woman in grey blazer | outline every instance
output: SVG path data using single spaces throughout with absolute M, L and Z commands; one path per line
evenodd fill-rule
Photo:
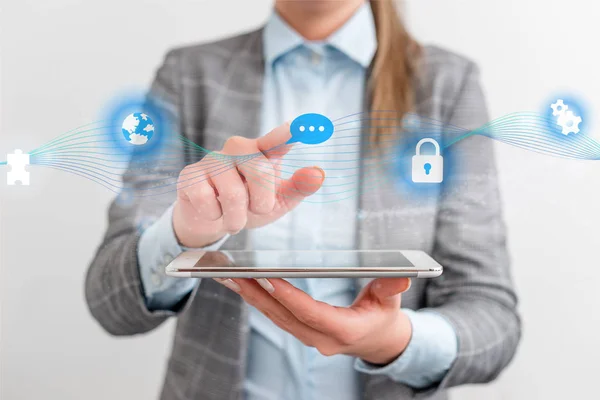
M 276 1 L 275 12 L 263 29 L 216 42 L 170 50 L 153 83 L 149 99 L 175 122 L 179 133 L 203 147 L 229 155 L 262 154 L 251 169 L 246 164 L 214 174 L 211 156 L 199 159 L 179 147 L 180 184 L 176 195 L 143 196 L 152 181 L 169 177 L 170 170 L 158 163 L 143 175 L 127 170 L 123 183 L 140 194 L 133 204 L 112 203 L 109 213 L 109 228 L 86 276 L 86 296 L 91 313 L 108 332 L 115 335 L 134 335 L 154 329 L 170 317 L 177 317 L 177 327 L 161 399 L 373 399 L 446 398 L 446 389 L 460 384 L 489 382 L 511 361 L 520 338 L 520 321 L 509 269 L 492 144 L 484 137 L 470 136 L 447 149 L 458 160 L 435 195 L 422 198 L 406 196 L 380 179 L 383 167 L 372 159 L 343 160 L 361 176 L 348 184 L 357 195 L 315 206 L 302 201 L 309 196 L 327 195 L 328 162 L 297 170 L 287 179 L 271 180 L 281 173 L 289 146 L 278 147 L 290 138 L 289 125 L 281 122 L 307 111 L 339 116 L 363 112 L 361 136 L 351 143 L 366 156 L 386 147 L 386 135 L 397 134 L 389 120 L 376 119 L 378 110 L 395 110 L 399 120 L 407 111 L 442 122 L 446 126 L 474 129 L 486 123 L 488 117 L 475 65 L 467 59 L 438 48 L 418 46 L 405 31 L 390 1 Z M 423 249 L 446 267 L 442 277 L 430 280 L 384 279 L 371 280 L 201 280 L 166 278 L 163 268 L 186 247 L 234 249 Z M 204 177 L 196 185 L 182 184 L 190 173 Z M 139 219 L 153 218 L 156 222 L 140 233 Z M 443 128 L 431 134 L 442 144 L 449 139 Z

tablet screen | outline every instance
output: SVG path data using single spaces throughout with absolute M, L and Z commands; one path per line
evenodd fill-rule
M 400 251 L 378 251 L 374 250 L 354 251 L 287 251 L 269 250 L 267 251 L 227 251 L 207 252 L 199 259 L 194 268 L 229 268 L 236 267 L 258 269 L 303 269 L 368 268 L 388 268 L 415 267 Z

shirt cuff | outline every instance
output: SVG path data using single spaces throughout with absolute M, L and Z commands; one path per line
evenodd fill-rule
M 199 279 L 195 278 L 177 278 L 166 275 L 165 268 L 171 261 L 184 251 L 191 250 L 197 250 L 214 251 L 219 249 L 229 236 L 227 235 L 215 243 L 200 249 L 194 249 L 183 247 L 178 243 L 172 224 L 173 206 L 170 206 L 159 219 L 143 232 L 139 241 L 137 250 L 139 267 L 146 304 L 150 311 L 159 310 L 171 310 L 187 295 L 193 290 Z
M 450 368 L 457 356 L 458 350 L 458 341 L 456 333 L 451 325 L 445 318 L 431 310 L 425 309 L 417 312 L 407 309 L 402 310 L 409 317 L 412 327 L 412 336 L 408 345 L 405 350 L 397 359 L 382 367 L 371 364 L 359 359 L 355 360 L 355 369 L 360 372 L 372 375 L 384 375 L 396 382 L 404 384 L 416 389 L 423 389 L 431 386 L 441 381 Z

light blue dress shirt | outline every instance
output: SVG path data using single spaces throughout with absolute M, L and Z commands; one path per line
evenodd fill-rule
M 424 388 L 441 381 L 457 355 L 457 337 L 449 323 L 435 312 L 416 312 L 404 309 L 412 324 L 413 334 L 406 351 L 390 364 L 377 367 L 345 355 L 326 357 L 313 348 L 306 347 L 293 336 L 278 328 L 259 311 L 250 306 L 250 338 L 245 392 L 247 400 L 270 399 L 278 400 L 329 399 L 359 400 L 360 396 L 358 373 L 383 374 L 394 380 L 416 388 Z M 340 117 L 362 111 L 366 72 L 375 53 L 377 44 L 373 18 L 369 6 L 366 2 L 346 24 L 325 41 L 308 43 L 275 13 L 269 20 L 264 31 L 265 74 L 262 116 L 262 132 L 267 132 L 274 127 L 305 112 L 315 112 L 334 117 Z M 358 182 L 349 177 L 345 182 L 325 183 L 321 189 L 293 211 L 273 224 L 247 232 L 253 249 L 323 250 L 350 249 L 355 247 Z M 144 232 L 138 246 L 139 263 L 148 309 L 171 309 L 194 288 L 198 280 L 167 277 L 163 268 L 183 250 L 176 240 L 172 226 L 172 207 L 161 218 Z M 349 306 L 356 295 L 352 279 L 290 279 L 291 283 L 310 294 L 314 298 L 337 306 Z M 359 164 L 355 154 L 349 155 L 339 152 L 316 160 L 305 146 L 307 165 L 318 165 L 324 169 L 341 167 L 356 170 Z M 356 149 L 360 136 L 346 138 L 344 142 Z M 332 202 L 326 201 L 339 195 L 341 185 L 347 196 L 343 200 Z M 226 241 L 226 237 L 207 248 L 216 250 Z M 295 160 L 302 158 L 302 149 L 294 152 Z

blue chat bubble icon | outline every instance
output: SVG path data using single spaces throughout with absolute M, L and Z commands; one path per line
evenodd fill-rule
M 292 135 L 291 139 L 286 143 L 289 144 L 298 142 L 306 144 L 317 144 L 322 143 L 329 139 L 334 134 L 334 126 L 331 120 L 324 115 L 313 113 L 308 113 L 298 117 L 291 123 L 290 130 Z

